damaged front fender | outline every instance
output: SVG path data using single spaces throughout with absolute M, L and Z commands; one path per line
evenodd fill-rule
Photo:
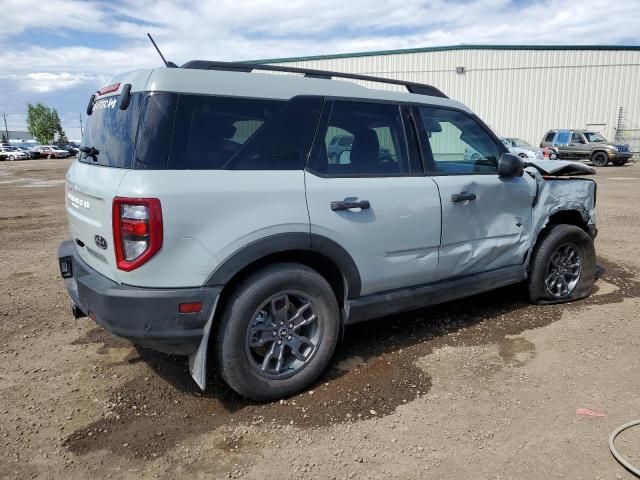
M 597 230 L 595 212 L 597 182 L 590 179 L 579 177 L 557 176 L 551 177 L 536 166 L 531 165 L 526 168 L 525 172 L 535 179 L 537 188 L 536 197 L 532 211 L 532 242 L 530 246 L 526 262 L 528 264 L 534 247 L 542 231 L 564 212 L 568 214 L 563 218 L 580 218 L 580 226 L 593 236 Z M 575 175 L 578 171 L 572 166 L 568 166 L 568 171 Z M 582 173 L 591 173 L 586 170 Z M 578 162 L 565 162 L 575 164 Z

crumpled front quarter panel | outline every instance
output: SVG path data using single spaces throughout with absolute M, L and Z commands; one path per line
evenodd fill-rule
M 529 168 L 526 173 L 531 174 L 536 181 L 538 189 L 537 196 L 537 202 L 533 208 L 532 222 L 533 226 L 533 233 L 532 238 L 534 243 L 540 233 L 548 223 L 551 216 L 562 211 L 578 211 L 584 222 L 590 227 L 595 227 L 596 221 L 595 207 L 596 199 L 595 195 L 597 186 L 594 180 L 583 178 L 544 178 L 535 168 Z

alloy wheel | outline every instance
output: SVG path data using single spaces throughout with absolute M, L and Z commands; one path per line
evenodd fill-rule
M 252 366 L 261 375 L 271 379 L 282 379 L 287 378 L 297 373 L 308 364 L 316 352 L 322 338 L 322 324 L 317 314 L 312 300 L 303 292 L 289 290 L 275 294 L 264 302 L 253 316 L 247 330 L 245 345 L 246 354 Z
M 572 293 L 579 281 L 582 270 L 582 265 L 578 247 L 572 243 L 567 243 L 558 247 L 549 258 L 545 279 L 545 285 L 547 290 L 550 295 L 557 299 L 567 297 Z

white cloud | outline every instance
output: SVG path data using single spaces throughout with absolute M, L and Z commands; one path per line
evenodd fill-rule
M 101 83 L 107 80 L 107 77 L 98 75 L 92 75 L 84 73 L 73 73 L 65 72 L 61 73 L 39 72 L 34 72 L 23 75 L 13 75 L 11 78 L 17 82 L 23 90 L 43 93 L 64 90 L 75 87 L 83 83 L 92 82 L 97 83 Z

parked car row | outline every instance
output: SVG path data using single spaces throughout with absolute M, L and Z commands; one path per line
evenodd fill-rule
M 0 146 L 0 160 L 20 160 L 44 158 L 65 158 L 78 155 L 78 145 L 71 143 L 63 143 L 52 145 L 36 145 L 27 147 L 19 145 L 4 145 Z

